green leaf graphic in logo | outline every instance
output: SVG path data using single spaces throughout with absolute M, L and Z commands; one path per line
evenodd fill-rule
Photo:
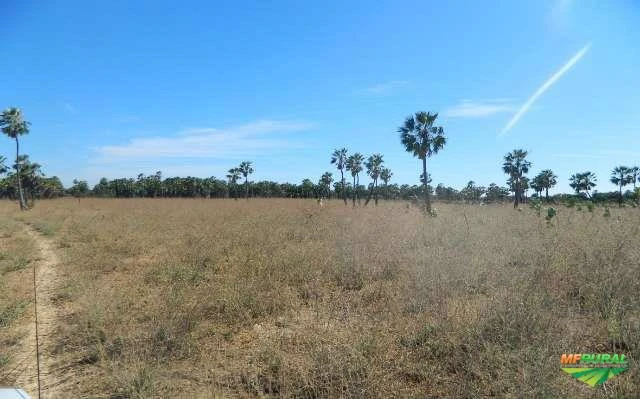
M 609 379 L 627 370 L 626 367 L 611 368 L 607 367 L 603 368 L 587 368 L 582 367 L 578 368 L 562 368 L 563 371 L 566 372 L 575 378 L 585 383 L 591 387 L 594 387 L 603 383 Z

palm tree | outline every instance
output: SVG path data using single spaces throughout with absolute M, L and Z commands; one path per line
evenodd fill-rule
M 233 188 L 233 196 L 237 201 L 237 192 L 236 188 L 237 182 L 239 179 L 241 175 L 239 168 L 232 168 L 228 170 L 228 174 L 226 176 L 229 182 L 229 185 L 232 190 Z
M 540 172 L 535 178 L 539 178 L 539 182 L 541 183 L 543 189 L 545 189 L 545 197 L 546 201 L 549 201 L 549 189 L 553 187 L 557 184 L 557 177 L 552 170 L 546 169 Z
M 538 198 L 540 197 L 543 189 L 544 189 L 542 179 L 540 175 L 537 175 L 532 179 L 530 183 L 530 187 L 533 189 L 536 194 Z
M 335 164 L 337 168 L 341 174 L 341 180 L 342 184 L 341 187 L 343 198 L 345 205 L 347 205 L 347 194 L 345 184 L 344 171 L 346 164 L 347 158 L 348 156 L 346 147 L 341 149 L 337 149 L 332 153 L 331 160 L 331 164 Z
M 373 182 L 370 187 L 371 187 L 367 200 L 365 202 L 365 207 L 370 200 L 373 192 L 374 197 L 374 201 L 376 206 L 378 205 L 378 200 L 377 183 L 379 178 L 382 171 L 382 166 L 384 162 L 381 154 L 376 153 L 376 154 L 371 155 L 365 163 L 365 167 L 367 168 L 367 174 L 372 178 Z
M 437 153 L 443 148 L 446 143 L 446 139 L 442 127 L 434 126 L 438 114 L 420 111 L 411 116 L 407 117 L 403 125 L 397 129 L 400 134 L 401 141 L 407 152 L 411 152 L 415 156 L 422 160 L 422 175 L 427 177 L 427 158 Z M 424 191 L 425 208 L 427 212 L 431 212 L 431 203 L 426 179 L 423 179 Z
M 19 156 L 18 161 L 13 167 L 16 171 L 16 178 L 18 178 L 17 172 L 18 168 L 16 164 L 20 164 L 19 168 L 20 172 L 19 179 L 22 183 L 22 187 L 26 204 L 29 208 L 29 204 L 27 200 L 30 200 L 32 204 L 39 189 L 41 184 L 41 180 L 44 176 L 41 170 L 41 164 L 29 161 L 29 156 L 24 154 Z
M 380 178 L 384 183 L 385 194 L 385 198 L 388 199 L 389 195 L 388 194 L 388 183 L 393 175 L 393 173 L 387 168 L 383 168 L 380 174 Z
M 636 182 L 639 182 L 640 180 L 640 168 L 637 166 L 635 166 L 630 168 L 630 173 L 632 180 L 634 191 L 635 193 L 636 187 Z
M 622 191 L 623 187 L 629 184 L 633 181 L 633 176 L 629 167 L 623 166 L 618 166 L 613 169 L 612 174 L 610 179 L 611 183 L 618 185 L 619 189 L 619 206 L 622 206 L 623 198 Z
M 362 170 L 362 164 L 364 157 L 359 153 L 355 153 L 347 158 L 345 165 L 346 170 L 350 171 L 353 178 L 353 184 L 354 188 L 353 193 L 353 205 L 355 208 L 356 199 L 358 198 L 359 174 Z
M 330 187 L 333 180 L 332 173 L 328 172 L 325 172 L 321 177 L 319 183 L 319 185 L 323 187 L 324 194 L 328 197 L 330 196 Z
M 238 169 L 240 173 L 241 173 L 245 180 L 245 198 L 248 199 L 248 193 L 249 195 L 248 186 L 248 176 L 254 172 L 254 170 L 251 165 L 252 165 L 252 163 L 248 161 L 244 161 L 239 165 Z
M 19 136 L 24 135 L 29 133 L 29 127 L 30 123 L 24 120 L 21 110 L 13 107 L 5 110 L 0 116 L 0 125 L 2 132 L 10 138 L 15 139 L 16 145 L 16 157 L 17 177 L 20 205 L 20 209 L 23 210 L 27 209 L 22 188 L 19 157 Z
M 526 188 L 528 188 L 528 180 L 525 176 L 531 166 L 531 162 L 526 159 L 528 152 L 521 149 L 516 149 L 504 156 L 503 171 L 510 176 L 509 177 L 508 183 L 511 189 L 514 193 L 514 208 L 517 208 L 519 203 L 522 202 L 522 196 Z
M 596 186 L 597 179 L 594 173 L 588 171 L 581 173 L 576 173 L 570 177 L 570 186 L 575 190 L 576 194 L 580 194 L 583 190 L 585 192 L 588 198 L 591 198 L 589 191 Z

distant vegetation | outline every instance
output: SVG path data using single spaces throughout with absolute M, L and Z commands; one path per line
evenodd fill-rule
M 31 161 L 28 155 L 20 154 L 19 136 L 29 133 L 30 123 L 24 119 L 22 111 L 17 108 L 7 108 L 0 116 L 1 131 L 16 143 L 16 159 L 10 167 L 6 158 L 0 156 L 0 179 L 0 198 L 18 200 L 21 209 L 28 209 L 36 199 L 47 199 L 65 196 L 115 198 L 236 198 L 341 198 L 346 204 L 350 198 L 353 206 L 361 205 L 364 195 L 367 206 L 372 199 L 376 206 L 379 200 L 423 200 L 425 210 L 430 213 L 432 199 L 449 202 L 462 201 L 469 203 L 490 203 L 513 201 L 514 207 L 533 198 L 556 202 L 568 199 L 637 204 L 640 194 L 636 186 L 640 179 L 639 167 L 618 166 L 613 169 L 610 181 L 618 187 L 618 192 L 600 193 L 596 191 L 597 177 L 590 171 L 572 174 L 569 182 L 576 195 L 560 194 L 550 196 L 548 191 L 559 183 L 553 170 L 545 169 L 530 179 L 527 175 L 533 164 L 527 159 L 528 151 L 516 149 L 505 155 L 502 168 L 507 176 L 506 187 L 494 182 L 486 186 L 477 185 L 472 179 L 460 190 L 440 183 L 433 187 L 432 177 L 427 171 L 427 160 L 443 149 L 447 141 L 442 126 L 436 126 L 437 113 L 420 111 L 408 117 L 398 129 L 401 143 L 405 150 L 422 161 L 422 170 L 418 178 L 419 184 L 403 184 L 391 183 L 393 172 L 385 166 L 383 154 L 376 153 L 367 157 L 358 152 L 350 154 L 347 148 L 336 149 L 330 156 L 330 162 L 341 175 L 337 179 L 327 170 L 318 179 L 306 178 L 299 183 L 284 183 L 267 180 L 249 181 L 255 167 L 251 161 L 244 161 L 229 170 L 224 178 L 210 177 L 164 177 L 161 171 L 151 175 L 139 174 L 136 178 L 126 177 L 111 179 L 103 178 L 91 188 L 85 180 L 75 179 L 71 187 L 65 188 L 58 177 L 46 177 L 40 164 Z M 369 178 L 365 185 L 360 182 L 364 171 Z M 633 190 L 624 190 L 632 184 Z

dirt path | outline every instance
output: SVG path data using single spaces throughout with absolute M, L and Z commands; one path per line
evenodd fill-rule
M 41 399 L 57 397 L 56 387 L 59 383 L 53 374 L 53 368 L 51 352 L 54 345 L 52 338 L 54 332 L 57 315 L 57 311 L 52 301 L 59 280 L 56 268 L 59 262 L 51 241 L 44 237 L 30 226 L 26 226 L 25 230 L 34 241 L 39 252 L 35 261 L 36 275 L 38 334 L 40 353 L 40 375 Z M 23 342 L 24 348 L 25 359 L 15 359 L 25 366 L 15 384 L 30 394 L 33 399 L 38 398 L 36 351 L 36 327 L 34 319 L 25 333 L 25 338 Z M 33 281 L 30 277 L 29 284 L 33 287 Z

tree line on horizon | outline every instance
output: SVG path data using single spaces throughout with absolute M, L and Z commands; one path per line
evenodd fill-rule
M 508 178 L 504 187 L 492 182 L 487 188 L 470 181 L 459 190 L 441 183 L 433 188 L 431 175 L 427 172 L 427 160 L 443 149 L 447 141 L 442 127 L 435 125 L 438 113 L 418 112 L 409 116 L 397 130 L 404 149 L 423 162 L 418 185 L 390 183 L 394 173 L 385 166 L 383 154 L 375 153 L 368 157 L 356 152 L 352 154 L 345 148 L 336 149 L 331 155 L 330 162 L 340 173 L 339 179 L 334 179 L 333 174 L 327 171 L 315 183 L 307 178 L 298 184 L 269 181 L 250 182 L 249 176 L 254 173 L 253 162 L 245 161 L 227 171 L 225 178 L 174 177 L 164 178 L 160 171 L 148 176 L 140 174 L 135 178 L 102 179 L 91 188 L 85 180 L 74 180 L 71 187 L 65 188 L 58 177 L 45 177 L 40 164 L 31 161 L 27 154 L 20 154 L 19 137 L 29 133 L 30 123 L 25 120 L 20 109 L 13 107 L 0 113 L 0 130 L 17 144 L 14 164 L 8 167 L 6 157 L 0 156 L 0 175 L 7 175 L 0 178 L 0 198 L 18 200 L 20 209 L 25 210 L 37 199 L 57 198 L 67 195 L 77 197 L 90 196 L 108 198 L 250 198 L 254 197 L 313 198 L 335 198 L 343 200 L 346 206 L 351 199 L 352 206 L 360 205 L 366 194 L 365 207 L 372 199 L 377 206 L 380 197 L 386 200 L 423 200 L 425 211 L 431 212 L 431 199 L 433 195 L 440 201 L 464 201 L 468 203 L 513 201 L 514 207 L 530 198 L 543 198 L 548 201 L 572 197 L 566 194 L 549 195 L 549 190 L 557 184 L 557 176 L 547 168 L 531 179 L 527 175 L 532 165 L 525 150 L 515 149 L 504 156 L 502 169 Z M 637 201 L 640 196 L 636 183 L 640 182 L 640 169 L 636 167 L 618 166 L 611 173 L 610 181 L 618 187 L 618 192 L 600 193 L 594 192 L 597 182 L 595 174 L 589 171 L 573 174 L 568 180 L 577 197 L 595 201 L 617 201 L 622 205 L 623 201 L 632 199 Z M 359 181 L 364 171 L 370 180 L 366 186 Z M 633 191 L 622 192 L 627 185 L 633 185 Z M 534 195 L 526 195 L 530 189 Z

